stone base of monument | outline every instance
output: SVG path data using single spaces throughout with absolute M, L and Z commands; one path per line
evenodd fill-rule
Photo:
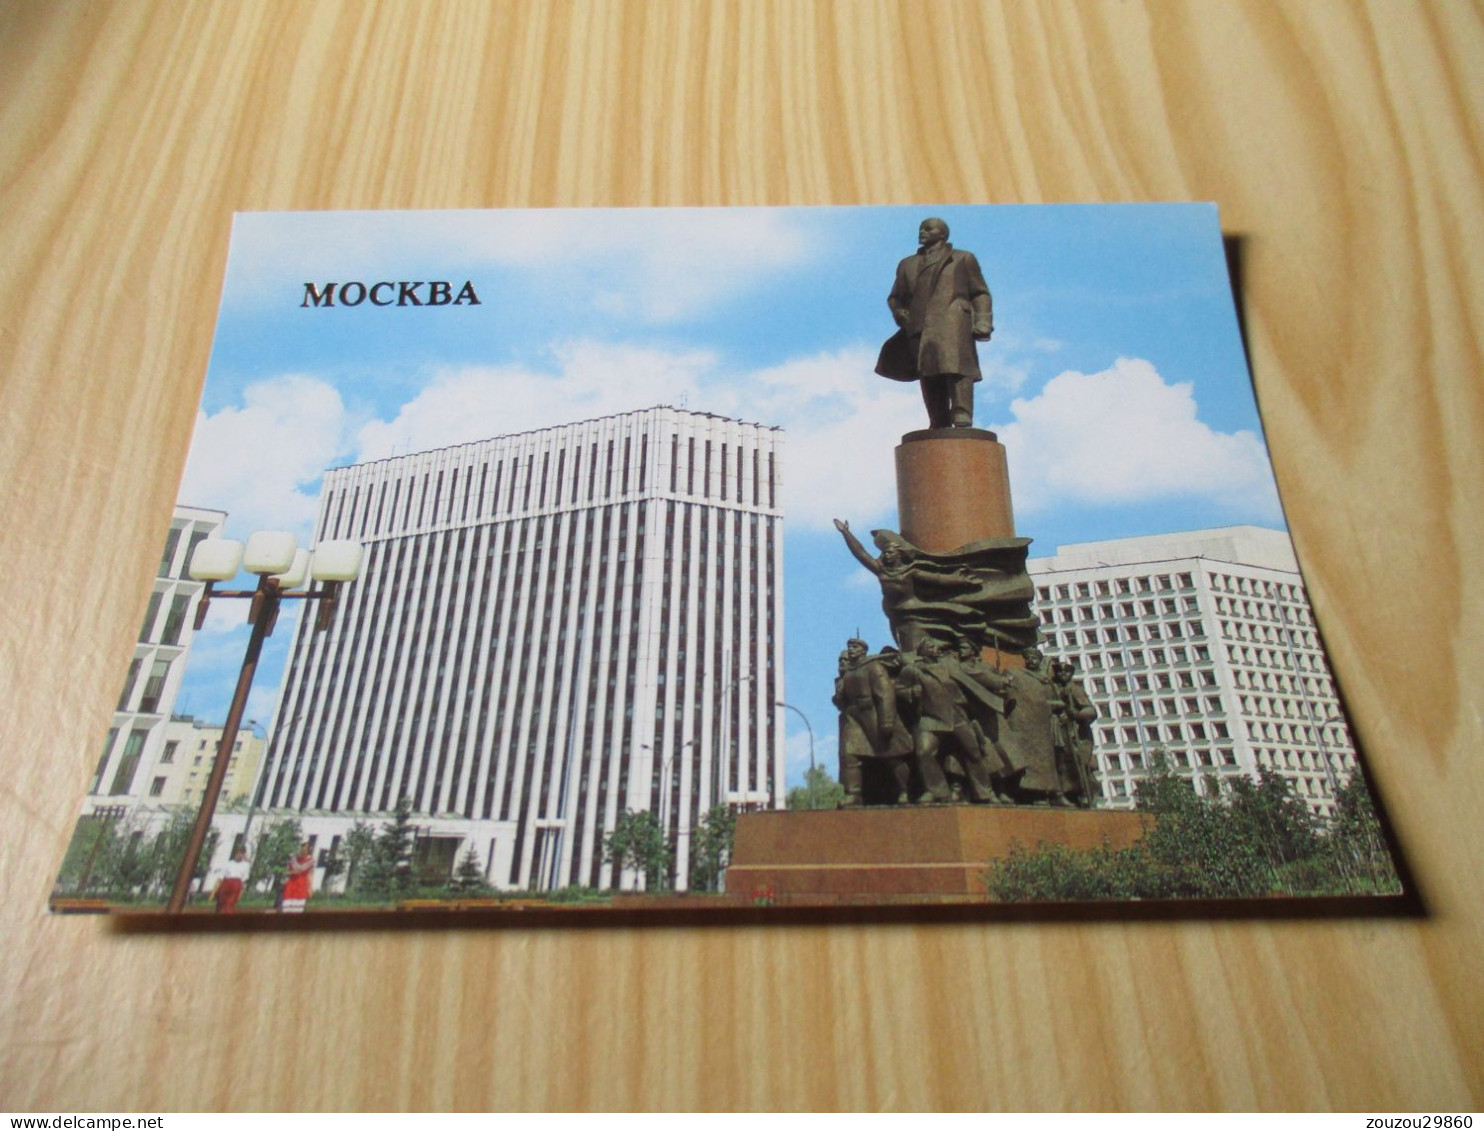
M 948 552 L 981 539 L 1015 537 L 1006 451 L 993 432 L 974 428 L 924 429 L 906 434 L 895 452 L 900 534 L 917 547 L 935 553 Z
M 949 805 L 808 811 L 770 811 L 739 814 L 732 858 L 725 882 L 729 893 L 767 891 L 772 897 L 798 898 L 805 902 L 864 901 L 873 897 L 889 901 L 982 899 L 987 893 L 984 876 L 990 861 L 1008 856 L 1016 844 L 1031 850 L 1042 842 L 1092 849 L 1106 842 L 1116 849 L 1132 845 L 1145 831 L 1141 814 L 1124 810 L 1078 810 L 1022 807 Z

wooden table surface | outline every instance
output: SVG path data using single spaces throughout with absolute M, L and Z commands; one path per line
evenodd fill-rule
M 242 3 L 9 2 L 0 8 L 0 559 L 4 564 L 0 821 L 0 1108 L 42 1111 L 318 1108 L 1070 1108 L 1470 1110 L 1484 1100 L 1484 791 L 1481 520 L 1484 18 L 1476 5 L 1336 0 L 1078 3 Z M 123 672 L 178 480 L 204 374 L 234 209 L 1215 200 L 1240 247 L 1251 359 L 1288 515 L 1335 666 L 1427 908 L 1423 918 L 778 928 L 168 936 L 116 934 L 100 919 L 51 917 L 42 909 Z

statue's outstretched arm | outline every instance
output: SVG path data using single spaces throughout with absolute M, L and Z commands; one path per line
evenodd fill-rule
M 880 566 L 878 560 L 869 554 L 863 545 L 850 530 L 848 523 L 839 519 L 834 519 L 834 524 L 837 530 L 841 532 L 850 551 L 860 563 L 874 574 L 880 575 Z

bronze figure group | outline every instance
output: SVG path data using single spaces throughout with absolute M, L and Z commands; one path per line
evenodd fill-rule
M 952 647 L 926 636 L 911 651 L 888 647 L 873 655 L 863 640 L 851 639 L 840 658 L 834 701 L 840 712 L 840 780 L 846 792 L 846 805 L 939 804 L 961 800 L 979 804 L 1043 804 L 1064 808 L 1093 806 L 1098 795 L 1091 726 L 1098 713 L 1069 664 L 1053 663 L 1048 669 L 1034 646 L 1024 652 L 1025 667 L 1007 669 L 988 663 L 974 641 L 960 637 Z

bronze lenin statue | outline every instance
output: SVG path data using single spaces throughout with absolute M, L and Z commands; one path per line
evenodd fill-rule
M 975 342 L 989 340 L 993 332 L 992 298 L 975 255 L 948 244 L 949 226 L 939 218 L 927 218 L 919 227 L 919 252 L 900 261 L 888 304 L 899 331 L 881 347 L 876 373 L 898 381 L 919 380 L 931 429 L 973 426 L 973 385 L 981 379 Z

